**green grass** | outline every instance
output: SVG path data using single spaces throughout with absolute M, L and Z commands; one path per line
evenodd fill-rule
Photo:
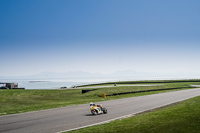
M 199 85 L 200 83 L 200 79 L 191 79 L 187 80 L 152 80 L 136 81 L 123 81 L 115 82 L 99 83 L 94 84 L 82 85 L 78 86 L 80 87 L 84 87 L 99 86 L 112 86 L 116 83 L 118 85 L 135 85 L 150 84 L 161 84 L 165 83 L 163 84 L 168 83 L 185 83 L 183 82 L 188 83 L 195 84 Z
M 169 91 L 162 91 L 150 92 L 140 93 L 121 95 L 105 97 L 107 98 L 97 97 L 103 93 L 110 94 L 115 93 L 126 92 L 144 90 L 156 89 L 169 88 L 177 88 L 186 87 L 190 88 L 190 82 L 179 82 L 177 83 L 165 83 L 161 86 L 127 86 L 104 88 L 98 88 L 97 90 L 93 91 L 83 94 L 81 94 L 82 89 L 50 90 L 0 90 L 0 115 L 14 114 L 17 113 L 33 111 L 40 110 L 55 108 L 68 106 L 80 104 L 86 104 L 92 102 L 99 102 L 108 100 L 112 100 L 124 98 L 133 97 L 152 94 L 168 92 Z
M 120 132 L 131 133 L 196 133 L 200 132 L 200 97 L 196 97 L 191 99 L 190 99 L 177 104 L 154 111 L 148 113 L 140 114 L 139 115 L 124 119 L 120 120 L 118 120 L 105 124 L 90 127 L 78 130 L 72 131 L 70 132 L 75 133 L 97 133 L 101 132 L 106 133 L 116 133 Z
M 173 88 L 190 88 L 190 84 L 188 83 L 164 83 L 166 84 L 155 86 L 120 86 L 104 88 L 99 88 L 98 90 L 92 91 L 88 93 L 84 94 L 87 95 L 94 95 L 98 96 L 99 94 L 106 93 L 107 95 L 115 93 L 119 93 L 128 92 L 135 91 L 150 90 L 160 89 Z M 124 94 L 123 97 L 126 97 Z

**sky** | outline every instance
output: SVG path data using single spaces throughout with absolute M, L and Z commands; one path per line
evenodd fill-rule
M 108 74 L 116 71 L 129 70 L 133 70 L 139 72 L 149 72 L 174 73 L 179 72 L 196 73 L 200 73 L 200 51 L 200 15 L 199 0 L 169 0 L 165 1 L 155 0 L 142 0 L 138 1 L 128 0 L 0 0 L 0 69 L 0 76 L 15 76 L 32 75 L 44 72 L 55 72 L 62 73 L 72 71 L 87 71 L 85 72 Z

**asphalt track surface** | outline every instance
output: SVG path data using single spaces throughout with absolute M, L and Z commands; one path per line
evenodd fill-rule
M 128 98 L 108 101 L 101 102 L 103 106 L 107 108 L 109 114 L 103 114 L 94 116 L 90 114 L 89 106 L 89 102 L 88 104 L 66 107 L 53 109 L 40 111 L 31 112 L 12 115 L 2 116 L 0 118 L 0 132 L 3 133 L 52 133 L 66 131 L 73 129 L 99 124 L 111 121 L 117 119 L 129 116 L 149 110 L 164 106 L 200 95 L 200 88 L 192 89 L 177 91 L 170 92 L 158 94 Z

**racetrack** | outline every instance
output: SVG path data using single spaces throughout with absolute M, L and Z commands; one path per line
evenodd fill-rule
M 0 117 L 0 133 L 14 133 L 18 132 L 23 133 L 53 133 L 62 131 L 66 131 L 72 129 L 82 127 L 99 123 L 108 122 L 108 121 L 132 115 L 149 110 L 160 107 L 180 101 L 194 97 L 200 95 L 200 88 L 195 89 L 191 89 L 171 92 L 151 95 L 136 97 L 107 101 L 101 102 L 103 106 L 107 108 L 109 114 L 104 114 L 95 116 L 91 115 L 89 108 L 89 102 L 88 104 L 66 107 L 40 111 L 25 113 L 13 115 L 3 116 Z

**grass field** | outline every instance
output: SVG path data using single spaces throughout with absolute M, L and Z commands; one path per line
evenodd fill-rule
M 82 90 L 83 89 L 79 89 L 47 90 L 0 90 L 0 115 L 5 115 L 18 113 L 25 112 L 40 110 L 55 108 L 74 105 L 81 104 L 86 104 L 92 102 L 97 102 L 101 101 L 118 99 L 122 98 L 133 97 L 137 96 L 154 94 L 159 93 L 167 92 L 166 90 L 164 91 L 148 92 L 142 93 L 128 94 L 124 95 L 110 96 L 105 98 L 99 97 L 97 96 L 102 94 L 103 93 L 109 94 L 116 93 L 134 91 L 155 89 L 170 88 L 179 88 L 178 91 L 181 88 L 188 89 L 190 89 L 190 85 L 193 84 L 200 84 L 200 79 L 198 83 L 195 79 L 195 82 L 187 81 L 189 82 L 173 82 L 169 83 L 163 82 L 165 83 L 159 82 L 163 85 L 157 86 L 120 86 L 105 88 L 98 88 L 97 90 L 88 92 L 89 93 L 81 94 Z M 147 83 L 141 83 L 144 84 L 149 84 L 149 82 Z
M 81 85 L 78 87 L 84 87 L 99 86 L 110 86 L 108 85 L 112 86 L 116 83 L 118 85 L 140 85 L 149 84 L 147 85 L 156 84 L 175 83 L 187 83 L 198 84 L 196 85 L 200 84 L 200 79 L 190 79 L 186 80 L 152 80 L 136 81 L 123 81 L 115 82 L 99 83 L 93 84 Z
M 191 99 L 175 104 L 171 106 L 156 110 L 153 111 L 128 118 L 120 120 L 118 120 L 105 124 L 90 127 L 78 130 L 72 131 L 70 132 L 75 133 L 97 133 L 101 132 L 106 133 L 122 133 L 120 132 L 127 133 L 199 133 L 200 131 L 200 97 L 196 97 Z

